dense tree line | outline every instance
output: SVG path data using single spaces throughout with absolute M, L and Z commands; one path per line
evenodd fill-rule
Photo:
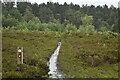
M 66 2 L 63 4 L 56 3 L 50 2 L 39 4 L 36 3 L 32 4 L 29 2 L 17 2 L 17 7 L 14 7 L 15 3 L 13 2 L 9 3 L 9 2 L 4 3 L 6 2 L 2 3 L 3 21 L 3 27 L 10 27 L 14 26 L 17 29 L 21 29 L 23 28 L 33 30 L 46 30 L 61 31 L 70 31 L 70 30 L 74 31 L 78 30 L 79 31 L 83 30 L 83 29 L 87 31 L 91 30 L 104 31 L 111 30 L 109 31 L 117 32 L 119 31 L 118 18 L 118 10 L 120 10 L 112 5 L 111 6 L 111 7 L 106 6 L 108 5 L 101 6 L 97 6 L 95 7 L 94 5 L 88 6 L 89 5 L 84 5 L 81 7 L 78 5 L 72 3 L 68 4 Z

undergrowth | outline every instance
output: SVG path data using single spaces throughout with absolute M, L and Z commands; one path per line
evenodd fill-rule
M 59 61 L 60 66 L 64 73 L 66 73 L 66 77 L 73 78 L 118 78 L 118 62 L 119 64 L 118 56 L 119 50 L 118 48 L 119 42 L 118 38 L 120 35 L 112 33 L 103 34 L 103 33 L 88 34 L 78 33 L 64 33 L 62 37 L 62 44 L 60 52 Z
M 48 77 L 49 66 L 48 68 L 47 63 L 51 55 L 56 47 L 57 47 L 58 37 L 54 37 L 53 35 L 57 35 L 56 34 L 52 32 L 48 33 L 49 32 L 32 31 L 17 31 L 11 30 L 13 31 L 6 30 L 4 31 L 3 32 L 3 36 L 2 40 L 3 42 L 2 46 L 3 46 L 2 50 L 3 62 L 3 78 L 34 78 L 38 77 L 41 78 Z M 17 61 L 17 49 L 18 45 L 19 47 L 23 47 L 24 51 L 24 64 L 17 64 L 16 59 Z
M 48 76 L 49 68 L 47 65 L 47 63 L 54 50 L 57 46 L 58 39 L 59 41 L 60 39 L 62 43 L 60 51 L 59 59 L 59 63 L 61 70 L 65 73 L 67 78 L 118 78 L 118 66 L 119 62 L 118 57 L 119 50 L 118 49 L 119 42 L 118 38 L 120 35 L 116 33 L 108 32 L 105 33 L 99 32 L 89 34 L 85 33 L 77 32 L 68 32 L 62 33 L 47 31 L 26 31 L 4 30 L 3 33 L 3 39 L 2 37 L 3 43 L 2 53 L 3 59 L 3 78 L 37 78 L 35 77 L 43 78 L 47 78 Z M 25 48 L 24 49 L 24 64 L 17 64 L 16 59 L 17 46 Z

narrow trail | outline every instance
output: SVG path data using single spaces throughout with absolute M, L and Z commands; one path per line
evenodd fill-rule
M 49 67 L 50 71 L 47 73 L 50 75 L 49 78 L 64 78 L 63 74 L 62 74 L 58 68 L 57 63 L 58 65 L 58 59 L 59 51 L 61 46 L 61 42 L 58 42 L 58 46 L 52 55 L 49 61 Z

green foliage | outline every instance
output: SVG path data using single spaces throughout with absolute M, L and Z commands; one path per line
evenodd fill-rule
M 99 30 L 99 31 L 104 32 L 108 31 L 109 30 L 105 27 L 101 27 Z
M 50 22 L 54 19 L 53 13 L 49 8 L 45 7 L 41 7 L 39 10 L 40 20 L 45 23 Z
M 81 26 L 81 18 L 83 15 L 80 11 L 76 11 L 72 9 L 68 9 L 66 12 L 67 18 L 70 22 L 78 27 L 80 24 Z
M 68 19 L 67 21 L 65 18 L 64 23 L 65 26 L 70 23 Z
M 34 15 L 31 11 L 31 8 L 28 6 L 25 11 L 24 15 L 24 19 L 28 22 L 34 17 Z
M 6 16 L 8 17 L 3 16 L 3 21 L 2 19 L 3 23 L 3 26 L 6 27 L 11 26 L 9 27 L 15 26 L 19 23 L 18 20 L 12 17 L 11 16 L 11 15 Z
M 85 28 L 82 24 L 77 31 L 78 32 L 85 32 Z
M 47 32 L 52 31 L 50 29 L 46 28 L 45 31 Z
M 57 20 L 53 22 L 45 23 L 40 23 L 42 22 L 38 19 L 40 18 L 34 17 L 28 22 L 25 21 L 19 22 L 20 23 L 13 28 L 9 27 L 9 25 L 6 29 L 5 27 L 5 30 L 14 30 L 12 29 L 17 30 L 27 31 L 30 30 L 43 31 L 52 31 L 63 32 L 65 28 L 63 24 L 60 24 L 58 20 Z M 3 28 L 3 30 L 4 30 L 4 29 Z
M 96 32 L 95 29 L 94 25 L 92 25 L 93 23 L 93 17 L 91 16 L 87 16 L 87 15 L 83 17 L 82 18 L 82 22 L 83 24 L 79 27 L 80 28 L 76 31 L 85 33 L 90 34 Z
M 67 33 L 68 32 L 76 32 L 77 30 L 77 29 L 74 25 L 70 24 L 67 24 L 65 29 Z
M 38 77 L 40 78 L 45 76 L 48 77 L 47 72 L 48 74 L 49 68 L 49 66 L 48 68 L 47 63 L 49 59 L 57 45 L 58 39 L 58 37 L 54 37 L 53 35 L 57 35 L 55 33 L 51 32 L 47 33 L 49 32 L 30 31 L 27 31 L 27 32 L 16 30 L 18 31 L 12 30 L 7 30 L 3 31 L 3 46 L 2 50 L 3 60 L 2 59 L 3 63 L 3 76 L 1 77 L 6 78 L 33 78 Z M 24 49 L 24 64 L 19 65 L 16 61 L 16 51 L 18 46 L 23 47 Z
M 64 33 L 64 37 L 62 37 L 62 44 L 59 57 L 59 64 L 61 69 L 65 74 L 66 72 L 66 77 L 71 78 L 118 78 L 118 70 L 119 72 L 118 65 L 119 64 L 118 55 L 119 52 L 118 47 L 119 43 L 118 38 L 120 35 L 115 33 L 110 32 L 106 32 L 109 34 L 100 34 L 96 33 L 92 35 L 87 35 L 81 32 L 77 32 L 79 33 L 71 33 L 71 35 L 70 37 L 68 33 Z
M 25 22 L 20 22 L 16 27 L 15 25 L 15 30 L 27 30 L 28 29 L 27 26 L 28 28 L 28 23 L 24 21 Z
M 96 31 L 93 25 L 87 25 L 85 26 L 81 25 L 77 31 L 80 32 L 86 33 L 89 34 L 95 33 Z
M 38 30 L 41 24 L 40 20 L 38 19 L 40 18 L 34 17 L 28 22 L 28 27 L 26 27 L 30 30 Z
M 42 23 L 46 23 L 53 22 L 54 24 L 54 20 L 59 20 L 59 22 L 65 26 L 70 23 L 71 24 L 75 25 L 77 28 L 77 29 L 82 25 L 92 25 L 94 26 L 96 30 L 98 30 L 102 27 L 106 27 L 107 29 L 115 32 L 119 32 L 118 17 L 117 13 L 118 15 L 119 9 L 113 6 L 109 7 L 106 5 L 100 6 L 96 6 L 96 7 L 93 5 L 90 6 L 84 5 L 81 7 L 78 5 L 72 3 L 70 4 L 65 3 L 62 5 L 58 3 L 48 2 L 46 5 L 45 3 L 41 4 L 38 5 L 37 3 L 33 4 L 32 4 L 29 2 L 22 2 L 24 3 L 17 2 L 17 6 L 15 9 L 14 4 L 15 6 L 14 2 L 9 3 L 7 2 L 6 2 L 2 4 L 3 11 L 2 12 L 4 16 L 3 19 L 3 27 L 11 26 L 15 26 L 18 19 L 19 22 L 20 20 L 20 24 L 22 21 L 26 21 L 28 22 L 34 17 L 38 17 Z M 10 20 L 10 18 L 8 21 L 7 17 L 9 14 L 11 15 L 13 19 Z M 34 29 L 33 27 L 31 28 L 35 30 L 36 30 L 36 28 Z M 59 28 L 58 31 L 60 31 Z M 15 21 L 16 18 L 16 23 Z M 14 24 L 12 23 L 15 22 Z M 41 28 L 40 26 L 40 28 L 39 31 Z M 57 22 L 56 24 L 58 24 Z M 114 24 L 114 28 L 113 26 Z
M 92 33 L 96 32 L 95 31 L 95 29 L 93 25 L 87 25 L 89 26 L 85 26 L 85 32 L 89 34 Z
M 35 78 L 36 76 L 41 77 L 48 77 L 47 73 L 48 73 L 49 70 L 47 64 L 46 64 L 57 45 L 58 39 L 62 39 L 62 44 L 60 52 L 59 61 L 60 67 L 67 76 L 67 77 L 72 78 L 91 78 L 89 77 L 96 78 L 116 78 L 118 77 L 117 72 L 118 74 L 118 61 L 119 63 L 118 56 L 118 40 L 119 34 L 108 31 L 108 32 L 95 33 L 91 35 L 87 35 L 81 32 L 74 32 L 70 30 L 69 32 L 64 33 L 52 32 L 47 28 L 46 27 L 45 32 L 35 31 L 29 31 L 25 32 L 23 31 L 7 30 L 3 31 L 3 50 L 2 48 L 3 56 L 3 78 Z M 16 48 L 21 45 L 24 49 L 24 64 L 20 65 L 19 66 L 16 62 Z M 47 24 L 44 25 L 48 26 Z M 81 73 L 81 74 L 78 73 L 82 72 Z
M 9 11 L 9 14 L 14 18 L 20 21 L 21 21 L 22 16 L 19 11 L 20 10 L 14 9 L 13 9 Z
M 93 23 L 93 16 L 89 16 L 85 15 L 87 16 L 82 17 L 82 21 L 83 25 L 86 25 L 84 26 L 88 25 L 92 25 Z
M 6 72 L 5 74 L 7 79 L 8 78 L 23 78 L 24 75 L 25 77 L 25 74 L 20 72 L 9 71 L 11 72 Z M 27 79 L 27 76 L 26 77 Z
M 39 30 L 42 31 L 47 31 L 45 30 L 52 31 L 63 32 L 64 28 L 64 26 L 63 25 L 58 23 L 54 23 L 50 22 L 51 23 L 44 23 L 39 26 Z

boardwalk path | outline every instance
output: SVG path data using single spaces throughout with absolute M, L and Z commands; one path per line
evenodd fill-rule
M 63 78 L 65 77 L 61 74 L 59 69 L 58 68 L 57 64 L 58 62 L 57 61 L 59 53 L 60 48 L 61 46 L 61 42 L 58 42 L 58 46 L 52 55 L 49 61 L 49 68 L 50 70 L 48 74 L 50 75 L 49 78 Z

